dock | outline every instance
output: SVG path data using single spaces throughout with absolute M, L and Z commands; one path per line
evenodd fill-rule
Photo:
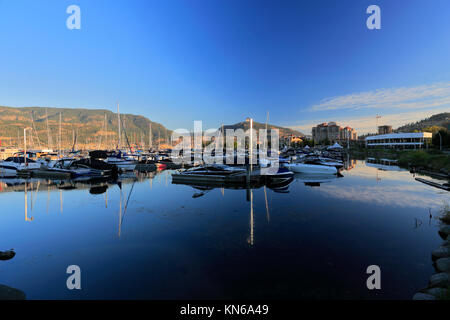
M 438 188 L 448 191 L 450 191 L 450 185 L 442 184 L 437 183 L 432 181 L 421 178 L 416 178 L 414 179 L 425 184 Z

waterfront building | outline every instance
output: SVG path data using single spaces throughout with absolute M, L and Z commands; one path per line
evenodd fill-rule
M 416 133 L 393 133 L 380 135 L 370 136 L 366 137 L 365 143 L 367 148 L 368 147 L 397 148 L 427 148 L 432 138 L 432 133 L 426 132 L 420 132 Z
M 342 143 L 346 141 L 352 140 L 357 140 L 358 136 L 356 130 L 348 126 L 344 127 L 339 126 L 336 122 L 329 122 L 327 123 L 323 123 L 316 126 L 312 128 L 312 137 L 315 143 L 319 143 L 322 141 L 327 140 L 331 143 L 340 142 Z

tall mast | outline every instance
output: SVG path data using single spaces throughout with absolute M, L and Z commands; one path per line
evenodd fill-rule
M 151 121 L 149 124 L 149 149 L 153 148 L 152 147 L 152 130 Z
M 52 149 L 52 143 L 51 138 L 49 125 L 48 118 L 47 107 L 46 110 L 46 118 L 47 132 L 48 148 L 51 149 Z
M 105 143 L 106 147 L 105 149 L 107 149 L 108 145 L 107 137 L 108 139 L 107 130 L 107 116 L 105 112 L 105 121 L 104 119 L 105 123 L 105 136 L 106 134 L 104 141 L 105 139 Z
M 117 107 L 118 121 L 118 133 L 119 137 L 118 142 L 118 149 L 120 149 L 121 145 L 121 129 L 120 118 L 119 107 L 119 103 L 117 103 Z
M 35 126 L 34 122 L 34 118 L 33 116 L 34 112 L 32 110 L 31 114 L 32 130 L 34 130 L 34 131 L 37 141 L 39 149 L 41 149 L 40 139 L 39 138 L 38 133 Z
M 59 152 L 61 157 L 61 136 L 62 138 L 61 133 L 61 120 L 62 118 L 61 113 L 60 111 L 59 120 Z

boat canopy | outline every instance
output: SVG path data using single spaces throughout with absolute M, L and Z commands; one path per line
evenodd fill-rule
M 343 148 L 340 144 L 336 142 L 333 146 L 328 147 L 328 149 L 341 149 Z

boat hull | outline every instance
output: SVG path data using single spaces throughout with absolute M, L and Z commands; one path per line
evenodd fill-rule
M 0 177 L 3 178 L 10 178 L 17 177 L 17 169 L 13 167 L 3 166 L 0 165 Z
M 334 166 L 315 165 L 299 163 L 293 163 L 291 164 L 286 164 L 285 167 L 295 173 L 320 174 L 337 174 L 337 170 Z

